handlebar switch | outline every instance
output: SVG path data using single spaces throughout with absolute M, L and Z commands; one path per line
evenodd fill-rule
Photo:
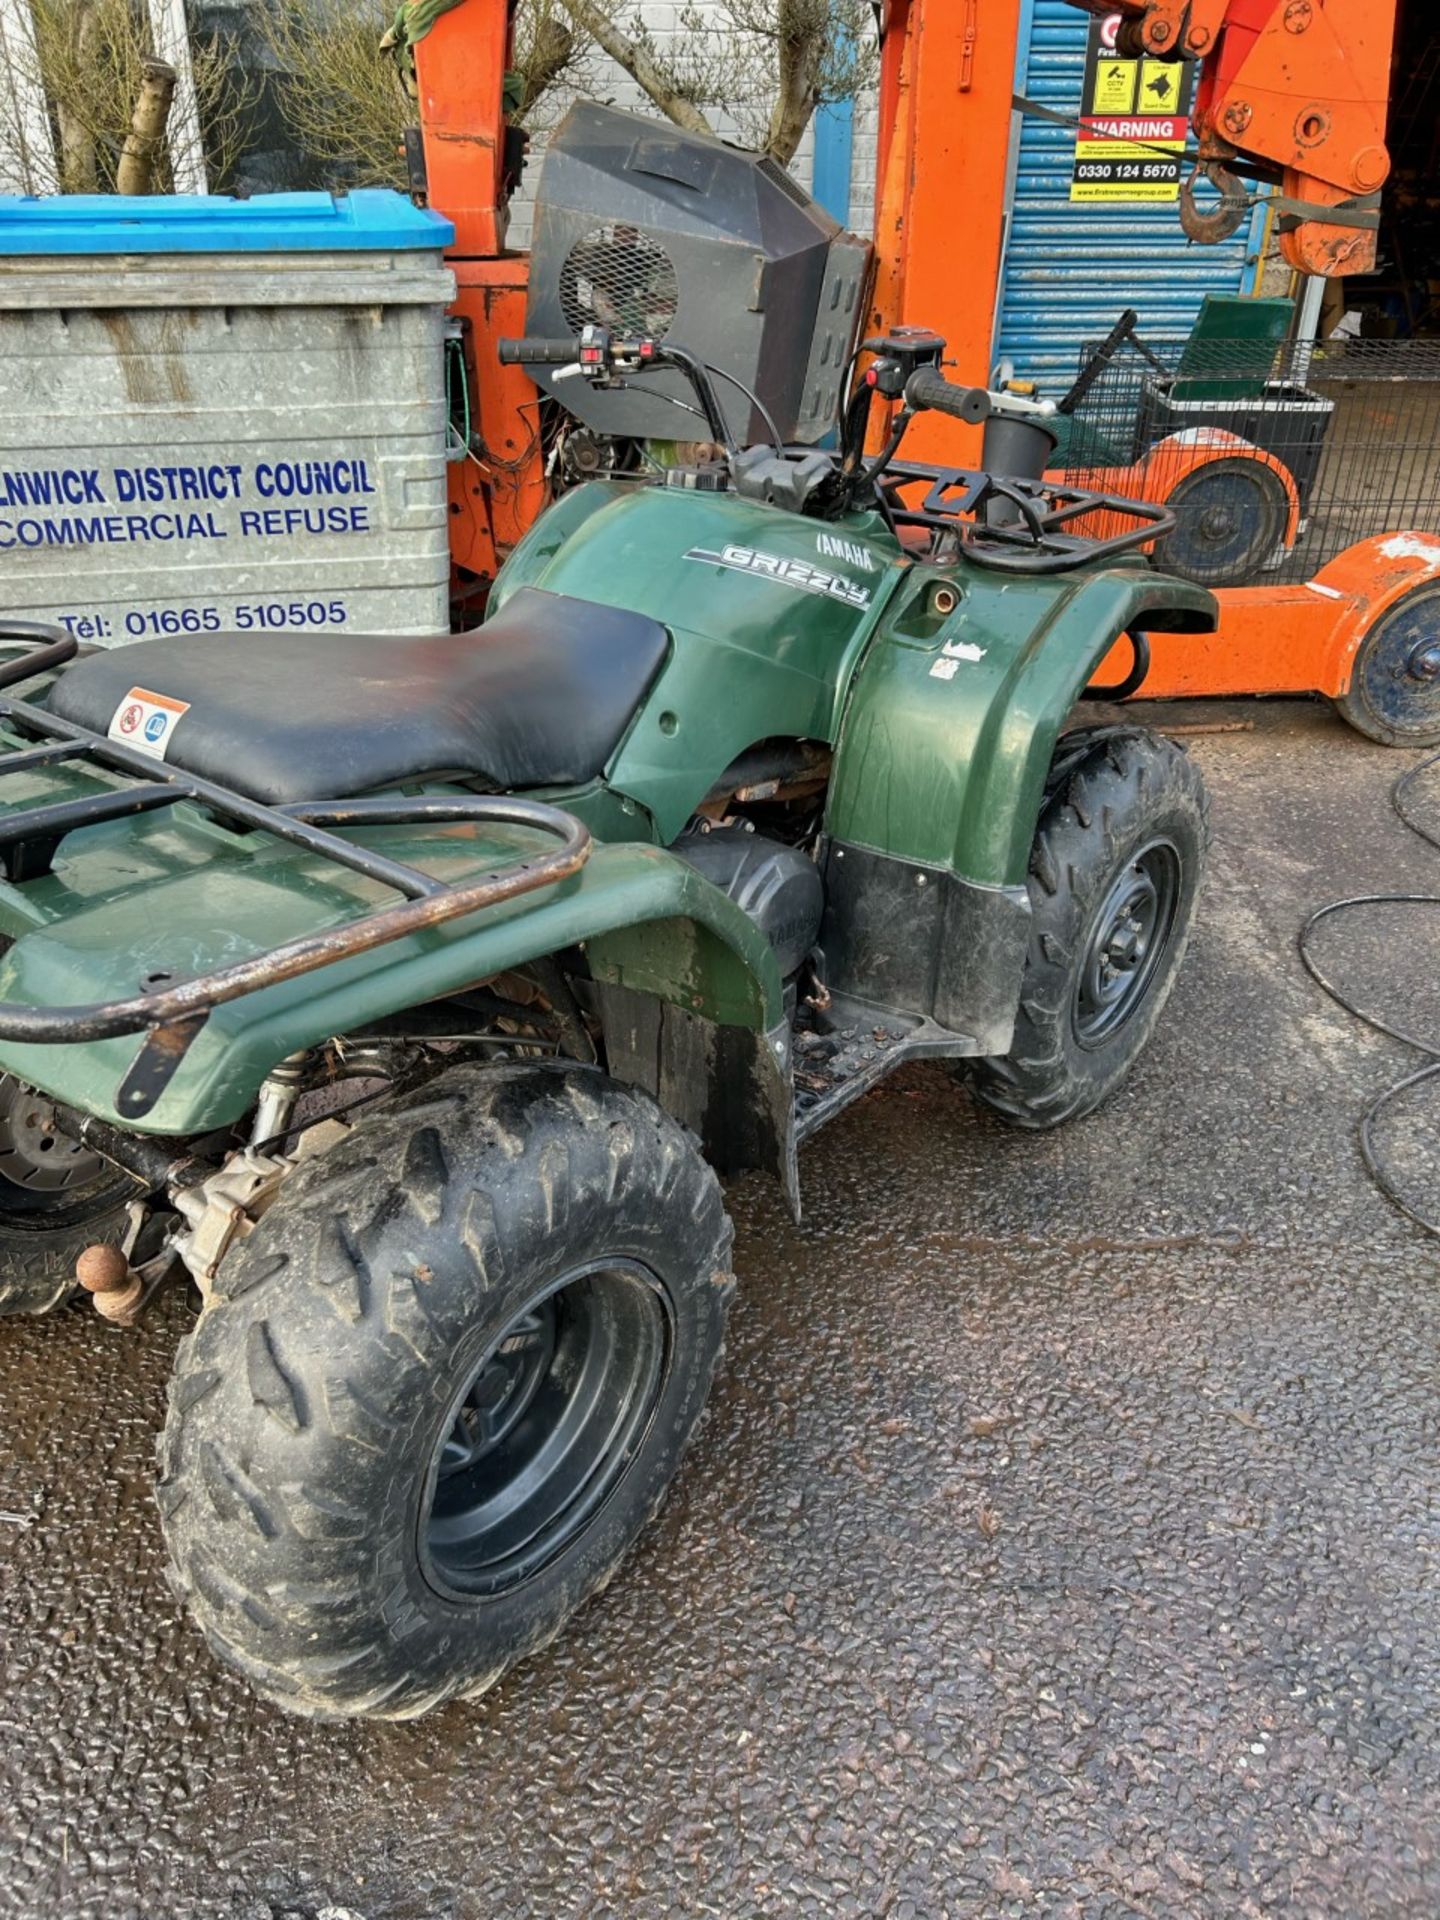
M 614 370 L 621 373 L 636 373 L 660 362 L 660 349 L 655 339 L 649 335 L 612 341 L 611 359 Z
M 577 342 L 576 363 L 581 374 L 595 386 L 623 384 L 621 376 L 640 372 L 660 362 L 658 343 L 650 336 L 617 338 L 603 326 L 592 324 L 585 327 Z
M 926 367 L 940 368 L 946 346 L 944 337 L 928 329 L 900 325 L 884 335 L 866 339 L 863 350 L 878 356 L 864 376 L 864 383 L 888 400 L 903 400 L 909 380 L 917 370 Z

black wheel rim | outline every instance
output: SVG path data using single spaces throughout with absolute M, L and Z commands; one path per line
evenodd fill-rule
M 57 1131 L 53 1105 L 9 1075 L 0 1076 L 0 1208 L 9 1211 L 37 1212 L 67 1206 L 112 1170 L 100 1156 Z
M 420 1522 L 422 1560 L 433 1585 L 466 1596 L 493 1596 L 519 1585 L 567 1549 L 589 1528 L 634 1459 L 650 1427 L 670 1368 L 673 1318 L 668 1297 L 653 1275 L 627 1262 L 573 1273 L 540 1292 L 513 1316 L 473 1368 L 451 1407 L 432 1460 Z
M 1366 636 L 1357 665 L 1356 678 L 1361 697 L 1370 712 L 1396 736 L 1427 743 L 1440 727 L 1440 593 L 1418 593 L 1401 602 Z
M 1259 571 L 1282 541 L 1286 503 L 1278 477 L 1262 463 L 1249 459 L 1228 459 L 1206 465 L 1175 487 L 1167 503 L 1178 515 L 1178 525 L 1162 544 L 1157 557 L 1162 565 L 1197 581 L 1213 585 L 1238 583 Z
M 1083 951 L 1075 991 L 1073 1025 L 1077 1041 L 1089 1050 L 1105 1044 L 1134 1017 L 1154 984 L 1173 932 L 1180 889 L 1181 864 L 1177 851 L 1169 841 L 1155 840 L 1136 853 L 1116 877 L 1093 920 Z

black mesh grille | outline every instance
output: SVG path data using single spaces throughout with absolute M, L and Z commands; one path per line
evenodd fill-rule
M 646 335 L 663 340 L 675 317 L 679 295 L 675 266 L 664 248 L 634 227 L 610 223 L 593 229 L 573 245 L 561 270 L 560 291 L 561 306 L 570 329 L 577 334 L 593 323 L 623 335 Z

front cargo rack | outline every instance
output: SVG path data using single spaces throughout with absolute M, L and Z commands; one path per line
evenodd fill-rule
M 887 511 L 893 525 L 949 534 L 958 539 L 967 557 L 988 569 L 1030 575 L 1054 574 L 1139 552 L 1147 552 L 1177 526 L 1175 513 L 1165 505 L 1075 483 L 1054 473 L 1038 480 L 995 475 L 979 470 L 924 466 L 896 461 L 887 466 L 881 484 L 887 495 Z M 904 505 L 904 490 L 925 484 L 927 491 L 918 508 Z
M 117 1111 L 140 1119 L 154 1108 L 216 1006 L 572 877 L 589 859 L 593 838 L 582 820 L 560 808 L 513 797 L 370 796 L 269 807 L 22 701 L 0 697 L 0 727 L 37 743 L 0 754 L 0 778 L 29 768 L 79 764 L 132 777 L 128 783 L 78 798 L 0 813 L 0 865 L 4 879 L 19 885 L 49 873 L 56 850 L 67 834 L 92 825 L 190 802 L 229 824 L 264 832 L 397 892 L 402 902 L 186 979 L 121 1000 L 76 1006 L 0 1005 L 0 1042 L 67 1045 L 138 1033 L 145 1037 L 118 1090 Z M 457 824 L 516 826 L 552 835 L 560 842 L 556 850 L 508 863 L 458 885 L 339 837 L 334 828 Z M 77 642 L 62 630 L 39 623 L 0 619 L 0 649 L 24 648 L 21 658 L 0 666 L 0 689 L 62 666 L 77 653 Z

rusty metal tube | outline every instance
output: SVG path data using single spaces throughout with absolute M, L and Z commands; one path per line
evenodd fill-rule
M 0 1040 L 45 1044 L 71 1044 L 149 1030 L 163 1050 L 166 1035 L 177 1034 L 218 1005 L 572 877 L 586 863 L 593 843 L 589 829 L 578 818 L 540 803 L 497 800 L 487 819 L 549 831 L 563 837 L 558 850 L 490 870 L 468 884 L 447 887 L 364 917 L 347 925 L 306 936 L 159 991 L 113 1002 L 69 1007 L 0 1005 Z

